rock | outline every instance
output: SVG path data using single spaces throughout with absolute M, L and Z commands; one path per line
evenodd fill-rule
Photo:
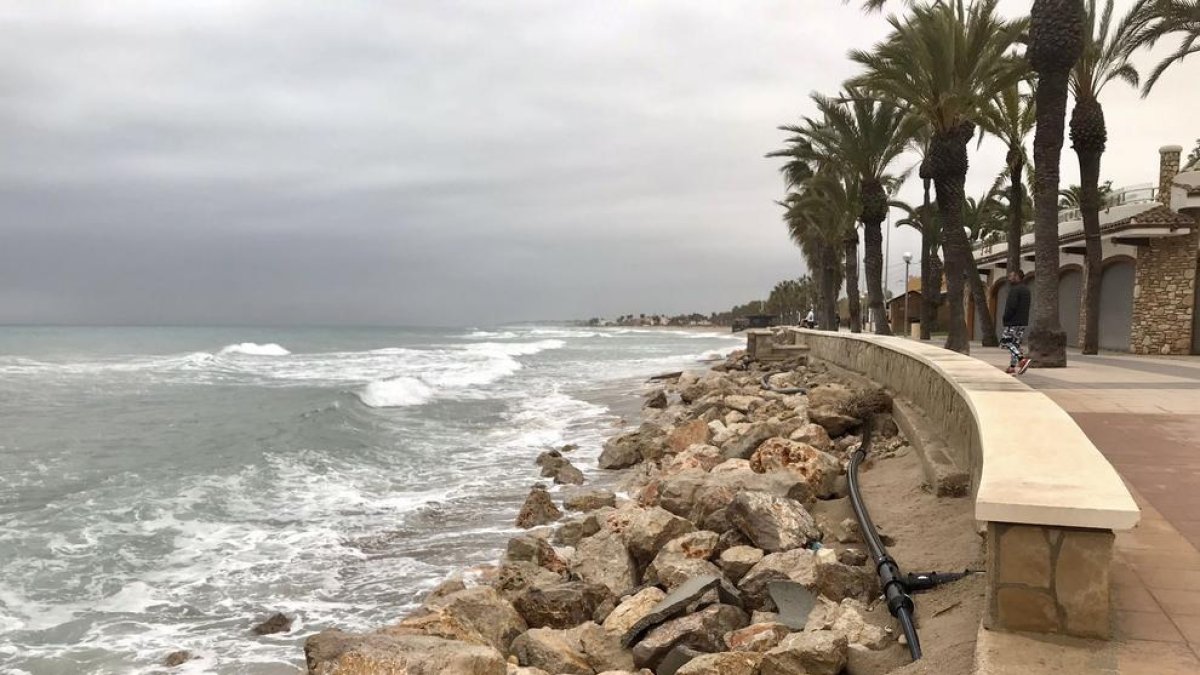
M 789 435 L 790 440 L 808 444 L 824 452 L 830 452 L 833 448 L 833 442 L 825 428 L 815 423 L 808 423 L 794 431 Z
M 530 630 L 516 639 L 513 644 L 513 652 L 522 666 L 533 667 L 550 673 L 580 675 L 592 675 L 595 671 L 588 662 L 581 646 L 566 630 L 558 630 L 546 628 L 537 628 Z
M 507 667 L 504 657 L 492 647 L 448 640 L 431 636 L 388 632 L 379 632 L 362 635 L 347 634 L 335 629 L 329 629 L 308 638 L 305 643 L 305 655 L 309 675 L 347 675 L 375 673 L 420 673 L 424 675 L 506 675 Z
M 647 399 L 644 405 L 645 408 L 660 409 L 665 409 L 668 404 L 668 399 L 664 389 L 659 388 L 655 390 L 647 396 Z
M 820 534 L 812 517 L 804 507 L 797 501 L 760 492 L 742 492 L 735 497 L 728 508 L 729 521 L 759 548 L 769 552 L 783 551 L 802 547 L 810 541 L 820 539 Z
M 721 570 L 714 564 L 706 560 L 682 557 L 674 554 L 663 559 L 658 559 L 648 568 L 644 579 L 645 583 L 656 583 L 670 590 L 679 586 L 690 579 L 705 576 L 721 576 Z
M 718 564 L 728 578 L 735 583 L 740 579 L 763 558 L 764 552 L 756 547 L 738 545 L 729 547 L 720 554 Z
M 507 675 L 554 675 L 539 668 L 525 667 L 517 666 L 510 661 L 508 664 L 508 668 Z
M 691 661 L 676 671 L 676 675 L 758 675 L 759 667 L 762 657 L 759 653 L 741 653 L 723 652 L 712 654 L 706 654 Z
M 721 446 L 722 455 L 729 460 L 737 458 L 748 459 L 762 442 L 776 435 L 777 431 L 774 425 L 764 422 L 751 423 L 749 428 Z
M 846 675 L 885 675 L 911 662 L 911 657 L 906 647 L 893 642 L 887 648 L 880 650 L 873 650 L 859 644 L 850 644 L 848 648 L 847 657 Z
M 669 621 L 650 630 L 633 648 L 633 657 L 636 666 L 654 668 L 672 647 L 683 645 L 702 652 L 717 652 L 725 649 L 723 636 L 729 632 L 745 626 L 749 619 L 741 609 L 728 605 L 718 604 L 706 607 L 690 615 Z
M 741 607 L 743 601 L 739 592 L 725 579 L 717 574 L 712 576 L 692 578 L 671 591 L 655 606 L 632 626 L 622 637 L 622 643 L 626 646 L 630 646 L 637 642 L 648 630 L 686 612 L 694 612 L 700 607 L 720 602 Z
M 568 546 L 575 546 L 586 536 L 584 532 L 583 519 L 564 521 L 557 526 L 552 537 L 552 541 L 556 544 Z
M 516 526 L 527 529 L 551 523 L 561 518 L 562 513 L 555 505 L 544 485 L 538 483 L 531 490 L 518 515 L 516 522 Z
M 176 667 L 194 658 L 192 654 L 186 650 L 181 650 L 172 652 L 166 656 L 163 662 L 163 665 L 168 668 Z
M 265 635 L 288 632 L 291 630 L 292 623 L 292 619 L 281 613 L 275 613 L 267 619 L 258 624 L 252 629 L 254 634 L 261 635 Z
M 667 594 L 660 589 L 652 586 L 643 589 L 635 594 L 624 598 L 603 622 L 603 628 L 618 635 L 624 635 L 639 621 L 649 614 L 654 608 Z
M 719 535 L 714 531 L 697 530 L 671 540 L 660 551 L 659 556 L 666 554 L 677 554 L 683 557 L 705 560 L 711 559 L 715 555 L 719 540 Z
M 848 548 L 837 552 L 838 561 L 849 566 L 859 567 L 867 564 L 869 558 L 865 551 L 855 548 Z
M 621 534 L 630 553 L 641 569 L 650 563 L 661 548 L 673 539 L 695 530 L 695 526 L 687 520 L 679 517 L 660 507 L 653 507 L 614 512 L 607 518 L 607 527 Z
M 599 624 L 588 622 L 576 628 L 571 631 L 577 638 L 587 661 L 595 671 L 600 672 L 616 670 L 632 670 L 634 666 L 632 654 L 629 650 L 620 645 L 620 635 L 603 629 Z
M 807 549 L 796 549 L 788 551 L 766 555 L 761 561 L 748 571 L 738 584 L 738 588 L 743 592 L 748 607 L 758 609 L 775 610 L 774 604 L 769 597 L 768 584 L 772 581 L 794 581 L 812 589 L 816 584 L 816 563 L 815 554 Z
M 839 436 L 861 423 L 861 420 L 843 414 L 831 407 L 810 407 L 807 411 L 808 418 L 814 423 L 824 427 L 831 437 Z
M 461 577 L 456 576 L 445 580 L 437 585 L 425 598 L 425 604 L 431 604 L 435 603 L 440 599 L 459 591 L 465 590 L 467 586 Z
M 545 588 L 563 582 L 563 575 L 549 570 L 539 566 L 534 563 L 522 561 L 503 563 L 491 585 L 505 598 L 512 601 L 530 588 Z
M 502 653 L 507 653 L 512 640 L 528 629 L 526 623 L 509 602 L 492 587 L 479 586 L 451 594 L 440 601 L 438 605 L 425 608 L 424 612 L 406 618 L 399 623 L 398 627 L 437 637 L 489 645 Z
M 867 610 L 863 603 L 856 599 L 848 598 L 836 603 L 822 599 L 821 603 L 810 614 L 809 619 L 804 628 L 805 631 L 832 631 L 845 637 L 850 644 L 858 644 L 873 650 L 883 649 L 893 642 L 888 632 L 884 627 L 869 622 L 864 616 Z
M 736 395 L 728 395 L 723 399 L 723 403 L 726 408 L 744 414 L 748 414 L 753 410 L 762 406 L 766 402 L 762 399 L 754 396 Z
M 839 384 L 824 384 L 808 388 L 807 396 L 809 407 L 829 407 L 839 411 L 849 403 L 854 396 L 854 392 L 846 386 Z
M 598 461 L 601 469 L 619 469 L 631 466 L 644 460 L 650 461 L 662 458 L 664 445 L 664 431 L 656 425 L 644 423 L 638 430 L 617 436 L 606 442 Z
M 848 566 L 838 561 L 836 553 L 832 549 L 824 548 L 816 553 L 816 583 L 813 589 L 831 600 L 839 601 L 846 597 L 864 598 L 875 593 L 878 589 L 877 575 L 862 567 Z
M 570 628 L 591 620 L 598 606 L 610 595 L 610 591 L 603 585 L 579 581 L 559 582 L 549 587 L 531 587 L 517 597 L 514 603 L 515 609 L 525 620 L 530 627 Z
M 725 641 L 729 649 L 736 652 L 755 652 L 764 653 L 775 647 L 792 632 L 787 625 L 775 622 L 768 623 L 753 623 L 741 629 L 731 632 L 725 636 Z
M 757 473 L 765 473 L 775 471 L 789 471 L 797 475 L 811 486 L 818 497 L 829 495 L 833 491 L 835 479 L 841 474 L 841 464 L 835 457 L 808 444 L 777 437 L 763 442 L 751 457 L 750 462 L 751 469 Z
M 556 484 L 582 485 L 585 480 L 583 473 L 568 461 L 564 459 L 555 469 L 552 475 L 553 482 Z
M 619 596 L 637 585 L 639 577 L 637 565 L 629 553 L 620 535 L 610 531 L 605 530 L 580 541 L 570 566 L 571 573 L 576 577 L 586 582 L 603 585 L 614 595 Z
M 665 459 L 662 468 L 662 472 L 664 477 L 695 469 L 704 472 L 708 472 L 721 463 L 724 459 L 719 449 L 713 445 L 694 444 L 681 452 Z
M 778 623 L 779 614 L 775 612 L 768 612 L 756 610 L 751 613 L 751 624 L 766 623 Z
M 735 424 L 745 422 L 747 419 L 746 415 L 735 410 L 731 410 L 726 413 L 722 419 L 722 421 L 726 427 Z
M 670 453 L 679 453 L 693 445 L 703 445 L 708 443 L 710 436 L 710 431 L 706 422 L 702 420 L 694 420 L 672 430 L 666 437 L 666 444 Z
M 567 570 L 567 564 L 557 553 L 551 545 L 542 538 L 526 535 L 510 538 L 506 549 L 505 560 L 512 562 L 531 562 L 550 571 L 561 574 Z
M 572 511 L 592 511 L 606 506 L 611 507 L 616 507 L 616 495 L 610 490 L 602 488 L 594 488 L 573 493 L 564 499 L 563 504 L 566 509 Z
M 848 453 L 861 443 L 861 437 L 856 435 L 848 435 L 837 439 L 835 443 L 835 451 L 842 454 Z
M 811 632 L 794 633 L 783 640 L 779 646 L 767 652 L 761 663 L 761 675 L 838 675 L 847 664 L 848 643 L 844 637 L 828 631 Z

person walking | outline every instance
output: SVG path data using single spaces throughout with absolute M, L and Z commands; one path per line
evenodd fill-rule
M 1029 321 L 1029 313 L 1031 302 L 1030 292 L 1024 281 L 1024 272 L 1018 268 L 1008 273 L 1008 291 L 1003 316 L 1003 331 L 1000 343 L 1010 351 L 1010 364 L 1005 373 L 1022 375 L 1029 368 L 1030 360 L 1023 354 L 1021 346 Z
M 816 324 L 815 318 L 815 314 L 814 309 L 810 308 L 806 316 L 802 325 L 806 328 L 814 328 Z

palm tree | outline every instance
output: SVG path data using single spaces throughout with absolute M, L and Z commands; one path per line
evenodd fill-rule
M 1083 202 L 1083 187 L 1074 183 L 1059 191 L 1059 198 L 1058 207 L 1060 210 L 1067 209 L 1080 209 Z M 1097 187 L 1099 202 L 1102 207 L 1112 193 L 1112 180 L 1103 182 Z
M 1182 39 L 1179 48 L 1157 64 L 1143 86 L 1142 97 L 1146 96 L 1168 68 L 1191 54 L 1200 52 L 1200 3 L 1196 0 L 1140 0 L 1129 13 L 1129 40 L 1125 48 L 1125 56 L 1140 48 L 1150 48 L 1161 38 L 1180 33 Z
M 891 334 L 884 310 L 883 285 L 883 241 L 881 225 L 887 215 L 887 192 L 884 185 L 893 179 L 886 173 L 889 165 L 905 150 L 914 128 L 913 118 L 897 105 L 887 101 L 873 100 L 850 87 L 838 100 L 815 94 L 811 96 L 820 114 L 820 120 L 806 117 L 803 125 L 784 128 L 807 138 L 814 153 L 829 160 L 830 170 L 835 170 L 847 178 L 846 193 L 857 193 L 858 218 L 863 224 L 865 247 L 864 255 L 869 303 L 876 334 Z
M 940 244 L 940 227 L 935 209 L 929 202 L 929 178 L 922 177 L 925 184 L 924 204 L 915 208 L 901 201 L 893 201 L 888 204 L 905 212 L 906 216 L 896 222 L 896 227 L 911 227 L 921 233 L 922 242 L 921 273 L 921 289 L 922 299 L 920 323 L 922 341 L 930 339 L 937 316 L 937 312 L 942 302 L 941 292 L 943 275 L 942 271 L 943 267 L 938 252 Z
M 1084 49 L 1071 74 L 1070 86 L 1075 102 L 1070 121 L 1070 136 L 1080 167 L 1080 190 L 1079 199 L 1085 239 L 1084 308 L 1084 327 L 1081 344 L 1083 354 L 1098 354 L 1098 341 L 1100 302 L 1100 280 L 1102 257 L 1099 218 L 1100 201 L 1099 182 L 1101 159 L 1106 145 L 1107 133 L 1103 109 L 1098 99 L 1105 86 L 1115 79 L 1121 79 L 1136 88 L 1139 82 L 1138 72 L 1126 59 L 1129 26 L 1133 15 L 1123 19 L 1117 30 L 1112 31 L 1113 0 L 1106 0 L 1102 13 L 1097 17 L 1097 0 L 1087 0 L 1084 28 Z
M 968 232 L 968 240 L 974 244 L 986 243 L 1005 230 L 1005 210 L 998 200 L 999 195 L 1003 192 L 1001 188 L 1002 177 L 995 182 L 990 190 L 979 198 L 967 198 L 964 203 L 963 218 L 963 226 Z M 970 257 L 967 267 L 967 276 L 969 289 L 981 322 L 980 337 L 983 346 L 988 347 L 1000 346 L 995 326 L 994 316 L 988 303 L 986 290 L 982 281 L 974 255 L 973 246 L 968 250 Z
M 780 203 L 785 209 L 784 218 L 791 239 L 800 248 L 809 268 L 817 273 L 819 293 L 818 312 L 819 323 L 825 330 L 832 330 L 836 319 L 838 289 L 841 279 L 838 240 L 841 233 L 835 225 L 826 220 L 815 200 L 806 199 L 803 192 L 792 192 Z
M 844 275 L 847 297 L 850 328 L 853 333 L 861 332 L 861 313 L 858 277 L 858 241 L 856 223 L 857 215 L 861 209 L 857 185 L 826 165 L 819 169 L 810 180 L 805 183 L 803 193 L 798 203 L 822 220 L 831 236 L 838 237 L 843 248 Z
M 852 50 L 850 58 L 866 67 L 866 72 L 850 81 L 851 86 L 860 87 L 899 104 L 931 127 L 932 135 L 927 163 L 937 196 L 950 302 L 950 324 L 946 348 L 966 353 L 969 349 L 963 306 L 963 286 L 969 244 L 962 226 L 965 175 L 968 167 L 967 145 L 989 99 L 1024 76 L 1023 64 L 1007 52 L 1026 27 L 1024 21 L 1008 22 L 995 15 L 996 0 L 978 0 L 965 10 L 961 2 L 916 6 L 909 18 L 888 17 L 894 31 L 871 52 Z
M 1191 167 L 1200 164 L 1200 139 L 1197 139 L 1196 146 L 1192 149 L 1187 158 L 1187 164 L 1184 166 Z
M 1038 75 L 1035 97 L 1037 123 L 1034 141 L 1034 187 L 1035 287 L 1028 355 L 1034 367 L 1062 367 L 1066 365 L 1066 335 L 1058 321 L 1058 281 L 1059 253 L 1057 204 L 1068 85 L 1071 72 L 1083 49 L 1083 0 L 1033 0 L 1029 24 L 1029 38 L 1026 53 L 1030 66 Z
M 997 137 L 1006 147 L 1006 175 L 1009 181 L 1007 240 L 1007 253 L 1006 270 L 1020 269 L 1020 241 L 1024 228 L 1023 208 L 1025 201 L 1023 193 L 1023 171 L 1029 160 L 1025 145 L 1025 139 L 1034 129 L 1036 120 L 1032 94 L 1024 93 L 1019 82 L 993 95 L 980 123 L 987 132 Z

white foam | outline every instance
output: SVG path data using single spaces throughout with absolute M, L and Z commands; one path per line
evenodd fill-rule
M 232 344 L 224 347 L 219 351 L 219 355 L 273 356 L 286 356 L 292 353 L 277 343 L 267 343 L 261 344 L 249 342 L 244 343 Z
M 356 394 L 365 405 L 375 408 L 415 406 L 426 403 L 434 398 L 435 392 L 430 386 L 418 378 L 410 377 L 399 377 L 391 379 L 381 380 L 370 383 Z
M 546 339 L 535 342 L 511 343 L 504 343 L 486 342 L 467 345 L 466 349 L 473 352 L 494 355 L 517 356 L 533 355 L 544 351 L 564 348 L 566 344 L 563 339 Z

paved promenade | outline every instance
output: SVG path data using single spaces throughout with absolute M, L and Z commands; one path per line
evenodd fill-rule
M 1119 672 L 1125 675 L 1171 675 L 1175 673 L 1200 674 L 1200 357 L 1161 358 L 1106 354 L 1085 357 L 1073 351 L 1066 369 L 1029 370 L 1021 379 L 1046 394 L 1068 412 L 1125 479 L 1142 510 L 1142 523 L 1132 532 L 1119 534 L 1113 571 L 1115 619 Z M 1007 351 L 972 345 L 973 356 L 999 367 L 1007 366 Z

